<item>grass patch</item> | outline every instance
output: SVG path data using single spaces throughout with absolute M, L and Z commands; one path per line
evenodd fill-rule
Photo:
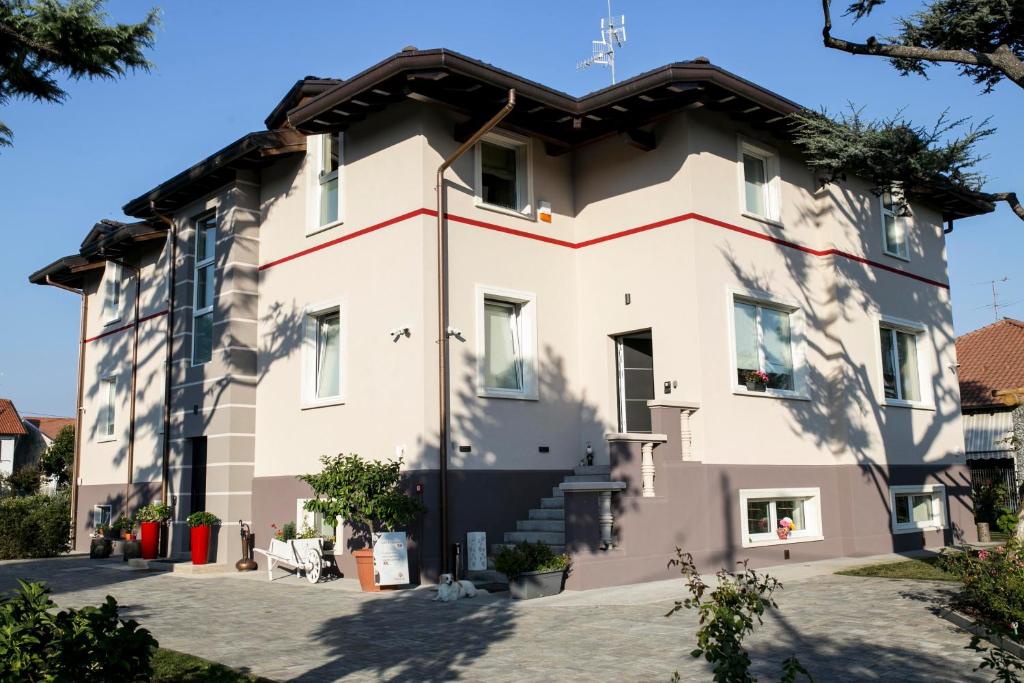
M 936 556 L 927 558 L 917 559 L 871 565 L 853 568 L 836 572 L 840 575 L 864 577 L 874 577 L 898 579 L 908 579 L 942 581 L 958 581 L 957 577 L 944 571 L 938 566 Z
M 229 667 L 194 656 L 169 649 L 159 648 L 154 655 L 152 661 L 154 675 L 152 679 L 153 683 L 183 682 L 188 683 L 273 683 L 267 679 L 243 673 Z

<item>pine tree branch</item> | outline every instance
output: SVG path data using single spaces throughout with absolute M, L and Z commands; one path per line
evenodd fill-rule
M 1024 220 L 1024 207 L 1019 200 L 1015 192 L 1002 192 L 998 193 L 993 193 L 990 195 L 993 201 L 1006 201 L 1015 214 L 1022 220 Z
M 946 62 L 995 69 L 1020 87 L 1024 89 L 1024 62 L 1013 53 L 1007 45 L 1001 45 L 990 53 L 959 49 L 941 49 L 907 45 L 881 43 L 872 36 L 864 43 L 851 42 L 831 35 L 832 24 L 830 12 L 830 0 L 822 0 L 824 23 L 822 31 L 824 46 L 856 55 L 864 55 L 932 62 Z

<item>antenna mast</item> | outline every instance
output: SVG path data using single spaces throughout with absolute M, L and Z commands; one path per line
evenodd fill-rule
M 611 80 L 613 86 L 616 82 L 615 59 L 615 49 L 622 46 L 626 42 L 625 21 L 624 15 L 619 17 L 618 24 L 612 14 L 611 0 L 607 0 L 608 16 L 601 20 L 601 39 L 592 42 L 592 55 L 588 58 L 577 63 L 577 69 L 581 70 L 596 64 L 610 66 Z
M 1002 278 L 984 282 L 974 283 L 978 285 L 987 285 L 991 286 L 992 300 L 991 304 L 979 307 L 980 308 L 992 309 L 996 321 L 1000 321 L 1000 309 L 1004 309 L 1016 305 L 1020 301 L 1014 301 L 1007 303 L 1000 302 L 997 287 L 998 283 L 1003 283 L 1009 281 L 1009 277 L 1005 276 Z

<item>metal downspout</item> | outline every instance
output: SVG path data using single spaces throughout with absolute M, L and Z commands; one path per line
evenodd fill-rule
M 445 216 L 444 172 L 456 161 L 508 115 L 515 106 L 516 89 L 509 89 L 507 102 L 501 109 L 438 167 L 436 175 L 436 187 L 438 326 L 439 437 L 440 501 L 441 525 L 441 559 L 442 573 L 448 573 L 449 518 L 448 511 L 448 452 L 450 437 L 448 407 L 448 368 L 449 340 L 447 318 L 447 236 Z
M 77 522 L 78 518 L 77 509 L 80 463 L 81 445 L 84 379 L 84 362 L 88 309 L 88 298 L 83 289 L 79 290 L 53 281 L 50 276 L 46 276 L 47 284 L 78 294 L 81 298 L 80 311 L 80 325 L 78 367 L 78 381 L 76 401 L 74 453 L 70 485 L 70 509 L 71 519 L 70 538 L 71 548 L 75 550 L 77 541 Z

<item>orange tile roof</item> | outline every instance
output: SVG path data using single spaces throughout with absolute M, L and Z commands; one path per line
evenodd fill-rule
M 17 411 L 12 401 L 0 398 L 0 435 L 9 436 L 19 436 L 28 434 Z
M 960 366 L 958 372 L 962 407 L 966 409 L 990 406 L 1005 405 L 994 397 L 993 392 L 1024 387 L 1024 322 L 1006 318 L 997 322 L 959 337 L 956 342 L 957 355 Z
M 54 417 L 47 417 L 25 416 L 25 420 L 31 423 L 47 437 L 52 440 L 56 438 L 60 431 L 66 426 L 73 426 L 75 422 L 74 418 Z

